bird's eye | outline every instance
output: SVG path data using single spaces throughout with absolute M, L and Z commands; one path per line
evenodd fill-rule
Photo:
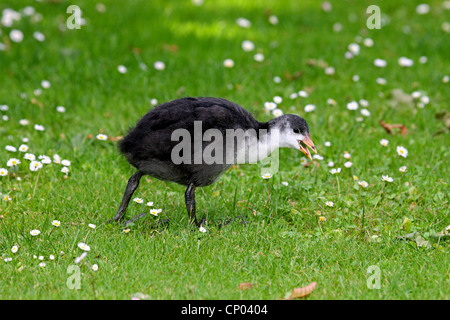
M 301 132 L 300 131 L 299 129 L 293 129 L 293 132 L 297 134 Z

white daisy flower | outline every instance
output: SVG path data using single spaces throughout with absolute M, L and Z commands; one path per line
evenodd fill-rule
M 330 207 L 333 207 L 334 205 L 335 204 L 331 201 L 326 201 L 326 203 L 325 204 Z
M 32 230 L 31 229 L 30 233 L 32 236 L 36 236 L 40 234 L 40 231 L 36 229 Z
M 97 228 L 96 227 L 96 225 L 91 223 L 87 225 L 89 226 L 89 227 L 93 229 Z
M 37 124 L 35 124 L 34 127 L 35 130 L 38 131 L 45 131 L 45 127 L 41 125 Z
M 320 161 L 324 159 L 321 155 L 317 154 L 313 155 L 312 159 L 319 160 Z
M 133 199 L 133 201 L 139 204 L 142 204 L 144 202 L 143 199 L 137 197 Z
M 208 231 L 202 226 L 200 226 L 199 229 L 200 232 L 205 233 Z
M 399 171 L 403 173 L 407 172 L 407 167 L 405 166 L 401 166 L 399 169 Z
M 268 173 L 266 173 L 262 175 L 262 178 L 265 179 L 270 179 L 272 176 L 272 174 Z
M 290 185 L 289 184 L 289 183 L 285 181 L 284 181 L 280 183 L 283 185 L 286 186 Z
M 17 247 L 16 245 L 12 247 L 11 250 L 12 253 L 16 253 L 18 250 L 18 245 Z
M 87 245 L 87 244 L 80 242 L 79 241 L 78 246 L 79 248 L 84 251 L 90 251 L 90 246 Z
M 387 65 L 387 61 L 383 59 L 378 58 L 374 60 L 374 65 L 377 67 L 381 68 L 385 68 Z
M 42 163 L 45 164 L 51 164 L 52 161 L 51 158 L 45 155 L 40 156 L 38 157 L 40 158 Z
M 380 77 L 376 79 L 376 83 L 380 85 L 386 85 L 387 82 L 386 79 Z
M 98 270 L 98 266 L 99 265 L 96 264 L 92 265 L 92 269 L 93 271 L 97 271 Z
M 304 98 L 310 97 L 309 96 L 309 95 L 306 91 L 302 90 L 301 89 L 298 93 L 298 96 Z
M 281 102 L 283 101 L 282 97 L 278 96 L 274 96 L 273 99 L 273 101 L 277 104 L 283 103 Z
M 389 143 L 390 142 L 386 139 L 382 139 L 378 142 L 383 146 L 386 147 Z
M 77 264 L 81 262 L 87 255 L 87 252 L 83 252 L 80 256 L 75 259 L 74 262 Z
M 279 21 L 277 16 L 273 15 L 270 15 L 268 18 L 269 23 L 273 25 L 277 25 Z
M 283 115 L 283 111 L 282 110 L 277 108 L 278 109 L 276 109 L 272 111 L 272 115 L 275 117 L 279 117 Z
M 71 164 L 72 163 L 68 160 L 65 159 L 61 161 L 61 164 L 64 166 L 70 166 Z
M 333 167 L 335 165 L 333 161 L 329 161 L 327 164 L 328 167 Z
M 264 109 L 265 107 L 266 111 L 271 111 L 276 109 L 277 108 L 277 104 L 273 102 L 265 102 L 264 105 Z
M 45 262 L 41 262 L 40 264 L 39 262 L 39 267 L 43 268 L 46 267 L 46 263 Z
M 42 33 L 38 31 L 35 31 L 33 34 L 34 39 L 35 39 L 40 42 L 46 41 L 45 40 L 45 35 Z
M 29 120 L 25 119 L 21 119 L 20 121 L 19 119 L 19 124 L 23 126 L 25 126 L 29 125 Z
M 348 45 L 348 49 L 350 53 L 351 52 L 354 55 L 359 55 L 360 51 L 360 47 L 359 45 L 355 43 L 352 43 Z
M 335 106 L 337 103 L 334 99 L 330 98 L 327 99 L 327 104 L 333 106 Z
M 369 117 L 371 115 L 369 110 L 365 109 L 361 109 L 361 111 L 360 111 L 363 116 Z
M 10 167 L 16 166 L 22 162 L 20 160 L 15 158 L 12 158 L 7 161 L 7 166 Z
M 413 66 L 414 62 L 414 61 L 406 57 L 400 57 L 398 60 L 398 64 L 403 67 L 409 67 Z
M 58 154 L 54 154 L 53 157 L 53 162 L 59 164 L 61 163 L 61 158 Z
M 236 20 L 236 24 L 242 28 L 249 28 L 251 27 L 251 23 L 248 19 L 241 17 Z
M 66 108 L 63 106 L 57 106 L 56 109 L 56 111 L 60 113 L 64 113 L 66 112 Z
M 346 152 L 344 152 L 343 157 L 346 159 L 350 159 L 351 157 L 350 153 Z
M 311 112 L 315 110 L 316 108 L 316 106 L 312 104 L 308 104 L 304 107 L 304 111 L 307 112 Z
M 254 50 L 255 46 L 253 42 L 249 40 L 244 40 L 241 45 L 242 49 L 246 52 L 249 52 Z
M 155 69 L 160 71 L 165 69 L 165 63 L 161 61 L 157 61 L 154 63 L 154 67 Z
M 127 72 L 127 68 L 123 65 L 119 65 L 117 68 L 118 72 L 122 74 L 128 73 Z
M 348 161 L 349 162 L 345 162 L 344 165 L 346 168 L 350 168 L 352 166 L 352 162 Z
M 30 164 L 29 169 L 34 172 L 42 168 L 43 166 L 41 162 L 37 161 L 31 161 Z
M 359 181 L 358 183 L 361 187 L 365 188 L 368 187 L 368 183 L 365 181 Z
M 331 142 L 329 141 L 325 141 L 324 143 L 325 147 L 330 147 L 331 146 Z
M 46 89 L 50 88 L 51 84 L 48 80 L 42 80 L 41 82 L 41 86 L 45 89 Z
M 365 38 L 363 41 L 364 46 L 368 47 L 372 47 L 374 45 L 374 41 L 370 38 Z
M 24 158 L 25 159 L 30 161 L 34 161 L 36 158 L 36 156 L 34 154 L 30 153 L 25 153 Z
M 12 30 L 11 30 L 9 35 L 11 40 L 12 41 L 18 43 L 22 41 L 24 37 L 23 32 L 19 30 L 15 29 L 14 29 Z
M 365 108 L 367 108 L 369 106 L 369 102 L 368 101 L 364 99 L 360 99 L 359 101 L 359 105 Z
M 5 150 L 6 150 L 10 152 L 15 152 L 18 150 L 14 147 L 9 145 L 7 145 L 5 146 Z
M 264 61 L 265 58 L 263 53 L 256 53 L 254 56 L 254 60 L 258 62 L 260 62 Z
M 54 260 L 55 258 L 55 256 L 53 255 L 49 255 L 49 260 Z
M 99 134 L 95 137 L 99 140 L 104 141 L 108 139 L 108 136 L 103 134 Z
M 359 107 L 357 102 L 356 101 L 352 101 L 347 104 L 347 109 L 350 110 L 357 110 L 358 108 Z
M 405 158 L 406 158 L 408 154 L 408 150 L 402 146 L 397 146 L 396 150 L 399 156 L 401 156 Z
M 273 79 L 274 82 L 277 83 L 281 83 L 282 80 L 281 77 L 277 76 L 274 76 Z
M 18 150 L 21 152 L 27 152 L 29 148 L 27 145 L 23 144 L 19 146 Z
M 230 68 L 234 67 L 234 61 L 231 59 L 228 59 L 224 60 L 223 64 L 226 68 Z
M 388 176 L 389 175 L 382 175 L 382 181 L 391 182 L 393 182 L 393 178 Z
M 427 4 L 419 4 L 416 8 L 416 10 L 417 14 L 422 15 L 426 14 L 430 12 L 430 6 Z
M 52 223 L 53 226 L 58 227 L 59 227 L 61 223 L 59 223 L 61 222 L 57 220 L 53 220 Z
M 153 202 L 149 201 L 151 202 L 147 202 L 146 205 L 146 206 L 150 207 L 153 206 Z
M 330 170 L 330 173 L 333 174 L 337 174 L 341 172 L 341 168 L 334 168 Z
M 162 212 L 162 209 L 151 209 L 150 211 L 150 215 L 151 214 L 155 216 L 159 216 L 157 215 Z
M 334 75 L 335 73 L 335 68 L 330 66 L 331 67 L 327 67 L 324 69 L 324 73 L 327 75 Z

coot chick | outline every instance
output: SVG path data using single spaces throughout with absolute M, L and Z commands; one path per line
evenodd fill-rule
M 119 208 L 114 218 L 116 222 L 122 218 L 129 202 L 143 175 L 148 175 L 164 181 L 174 182 L 186 186 L 185 201 L 189 217 L 198 227 L 195 211 L 195 188 L 211 185 L 232 165 L 238 163 L 255 163 L 269 156 L 271 152 L 280 147 L 285 147 L 298 149 L 311 159 L 308 147 L 317 152 L 309 134 L 309 129 L 305 120 L 297 115 L 284 115 L 266 122 L 260 122 L 254 119 L 250 113 L 240 106 L 223 98 L 200 97 L 198 98 L 182 98 L 159 105 L 146 114 L 119 144 L 119 149 L 129 162 L 139 170 L 129 180 Z

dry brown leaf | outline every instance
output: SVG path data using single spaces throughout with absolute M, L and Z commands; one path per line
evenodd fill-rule
M 300 288 L 294 288 L 289 298 L 288 297 L 289 300 L 294 299 L 301 298 L 305 297 L 309 295 L 315 290 L 317 286 L 317 282 L 313 282 L 308 285 L 304 287 Z
M 249 289 L 253 287 L 253 284 L 248 282 L 244 282 L 246 283 L 240 283 L 239 286 L 239 290 L 244 290 Z
M 401 124 L 387 124 L 385 121 L 381 120 L 380 119 L 380 124 L 389 134 L 393 135 L 393 129 L 399 129 L 399 133 L 406 137 L 407 133 L 407 129 L 405 125 Z
M 107 138 L 111 141 L 118 141 L 124 138 L 122 137 L 124 136 L 118 136 L 114 137 L 109 137 Z

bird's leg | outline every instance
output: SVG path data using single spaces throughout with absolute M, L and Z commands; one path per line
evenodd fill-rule
M 117 220 L 123 219 L 122 218 L 131 198 L 134 192 L 139 185 L 140 179 L 143 175 L 144 174 L 139 171 L 133 175 L 129 180 L 127 186 L 125 190 L 121 204 L 115 216 L 114 217 L 114 221 L 119 221 Z
M 193 221 L 198 227 L 199 225 L 196 218 L 195 209 L 195 185 L 192 183 L 190 183 L 185 193 L 185 198 L 186 206 L 188 213 L 190 221 Z

